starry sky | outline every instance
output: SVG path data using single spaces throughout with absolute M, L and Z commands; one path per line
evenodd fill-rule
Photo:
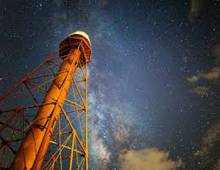
M 89 89 L 90 169 L 122 169 L 171 170 L 175 169 L 198 170 L 220 170 L 220 107 L 219 102 L 220 88 L 220 0 L 214 0 L 125 0 L 18 0 L 14 1 L 0 0 L 0 92 L 4 91 L 7 87 L 15 82 L 33 67 L 41 63 L 47 54 L 58 50 L 59 42 L 70 33 L 79 30 L 87 32 L 91 38 L 92 46 L 92 57 L 89 66 Z

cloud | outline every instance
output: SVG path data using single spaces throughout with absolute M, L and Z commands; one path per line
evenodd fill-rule
M 102 8 L 105 8 L 108 4 L 109 3 L 108 0 L 100 0 L 100 4 Z
M 156 148 L 149 148 L 151 149 L 146 149 L 135 151 L 136 150 L 125 151 L 121 152 L 119 156 L 119 162 L 121 170 L 129 170 L 127 169 L 138 170 L 175 170 L 181 167 L 183 167 L 183 162 L 180 160 L 175 161 L 170 159 L 169 156 L 169 152 L 164 151 Z
M 219 144 L 220 140 L 220 121 L 219 119 L 216 123 L 209 127 L 207 131 L 204 134 L 201 141 L 201 146 L 202 146 L 200 150 L 196 151 L 194 155 L 197 156 L 205 156 L 209 154 L 210 154 L 215 147 L 215 146 Z
M 214 170 L 219 170 L 220 168 L 220 156 L 219 151 L 220 137 L 220 119 L 219 119 L 207 129 L 201 138 L 201 145 L 200 149 L 194 152 L 194 157 L 197 162 L 199 162 L 199 166 L 204 169 L 206 168 L 210 168 L 211 165 Z M 212 49 L 212 54 L 215 58 L 215 61 L 212 67 L 209 71 L 196 74 L 186 80 L 191 83 L 196 83 L 202 80 L 208 81 L 212 81 L 219 80 L 220 78 L 220 43 L 216 43 Z M 202 96 L 207 95 L 208 95 L 208 92 L 209 88 L 203 86 L 199 86 L 191 90 L 193 92 L 198 94 Z
M 212 53 L 214 54 L 212 55 L 216 57 L 216 63 L 219 64 L 220 64 L 219 61 L 220 63 L 220 43 L 217 43 L 213 48 Z
M 220 76 L 220 66 L 216 66 L 214 67 L 207 72 L 199 73 L 187 79 L 189 81 L 187 82 L 193 83 L 197 82 L 201 80 L 205 80 L 209 81 L 218 79 Z
M 193 76 L 189 78 L 187 78 L 187 81 L 191 83 L 197 82 L 199 79 L 196 75 Z
M 196 160 L 199 160 L 201 168 L 205 168 L 211 167 L 215 170 L 220 170 L 220 154 L 219 150 L 220 138 L 220 119 L 215 122 L 215 123 L 211 125 L 203 135 L 201 139 L 201 148 L 194 153 L 194 156 Z
M 220 159 L 218 159 L 214 168 L 214 170 L 220 170 Z
M 194 75 L 191 77 L 187 78 L 188 82 L 193 83 L 195 83 L 202 80 L 210 81 L 219 79 L 220 77 L 220 43 L 216 43 L 212 49 L 212 53 L 215 58 L 215 64 L 210 70 L 206 72 L 202 72 Z
M 199 86 L 197 87 L 196 87 L 191 90 L 192 92 L 197 94 L 201 96 L 208 96 L 208 92 L 209 88 L 207 87 L 203 87 Z
M 191 0 L 191 3 L 190 12 L 189 16 L 192 21 L 196 18 L 199 17 L 204 7 L 204 0 Z

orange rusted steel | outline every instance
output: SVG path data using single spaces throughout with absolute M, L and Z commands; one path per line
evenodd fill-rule
M 34 121 L 31 127 L 26 136 L 22 142 L 14 160 L 12 164 L 11 169 L 19 170 L 28 169 L 26 170 L 32 169 L 36 170 L 41 169 L 42 164 L 50 142 L 56 123 L 59 118 L 62 107 L 68 93 L 69 88 L 71 84 L 72 78 L 77 67 L 79 67 L 78 63 L 87 64 L 90 60 L 91 50 L 91 46 L 90 41 L 86 33 L 80 32 L 75 32 L 62 41 L 60 45 L 60 57 L 64 60 L 60 67 L 56 75 L 53 83 L 47 93 L 44 99 L 43 104 L 39 109 Z M 87 164 L 85 169 L 88 169 L 88 146 L 86 146 L 85 156 Z M 44 105 L 44 103 L 52 103 L 50 104 Z M 85 145 L 88 145 L 87 141 Z

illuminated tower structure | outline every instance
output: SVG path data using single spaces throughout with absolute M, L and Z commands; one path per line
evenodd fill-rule
M 10 89 L 0 96 L 0 168 L 8 168 L 17 170 L 30 169 L 36 170 L 41 169 L 84 169 L 88 170 L 88 136 L 87 117 L 88 111 L 87 106 L 87 65 L 90 61 L 91 51 L 91 43 L 88 34 L 78 31 L 66 37 L 60 44 L 59 49 L 59 54 L 55 53 L 47 57 L 45 61 L 26 75 L 16 84 Z

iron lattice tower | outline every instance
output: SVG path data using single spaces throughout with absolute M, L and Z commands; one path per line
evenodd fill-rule
M 77 31 L 64 39 L 60 44 L 59 49 L 59 53 L 52 54 L 46 58 L 44 62 L 27 74 L 16 84 L 10 89 L 0 96 L 0 168 L 8 168 L 17 170 L 30 169 L 38 170 L 39 169 L 84 169 L 88 170 L 88 137 L 87 116 L 88 112 L 87 95 L 87 65 L 90 61 L 91 49 L 91 44 L 88 35 L 83 32 Z

